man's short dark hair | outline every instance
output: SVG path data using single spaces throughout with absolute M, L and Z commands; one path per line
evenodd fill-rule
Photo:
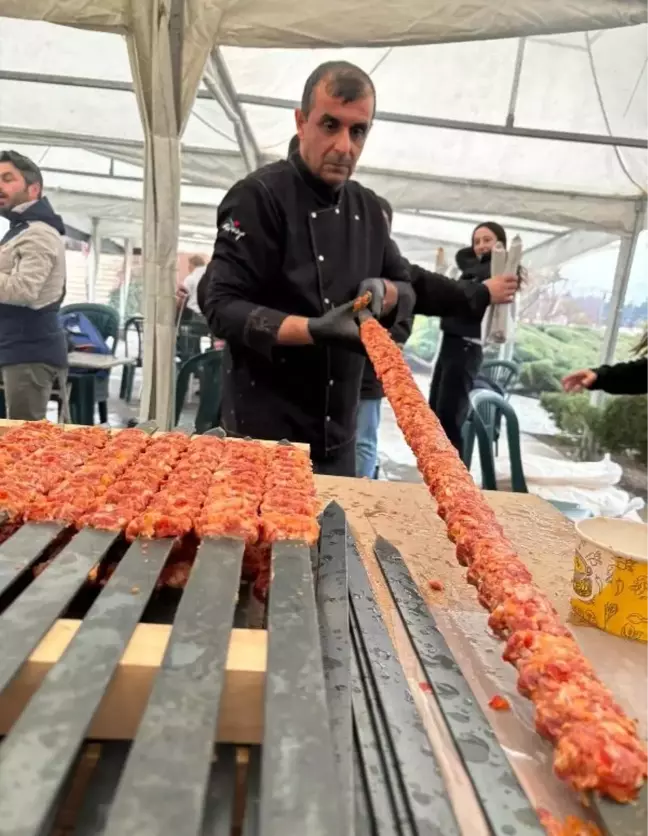
M 330 61 L 321 64 L 311 73 L 304 86 L 301 103 L 301 111 L 307 118 L 312 108 L 315 88 L 321 81 L 326 80 L 326 91 L 334 98 L 341 99 L 346 104 L 357 101 L 368 96 L 372 96 L 374 100 L 374 110 L 376 95 L 375 87 L 369 75 L 363 70 L 350 62 L 342 61 Z
M 296 133 L 291 139 L 288 146 L 288 158 L 299 149 L 300 143 L 299 137 Z
M 19 170 L 23 177 L 27 186 L 38 184 L 42 193 L 43 185 L 43 178 L 40 168 L 29 158 L 13 150 L 0 151 L 0 163 L 9 163 Z

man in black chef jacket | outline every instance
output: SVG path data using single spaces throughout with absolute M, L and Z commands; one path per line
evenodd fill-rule
M 410 314 L 414 303 L 409 267 L 390 238 L 376 194 L 350 179 L 368 136 L 375 110 L 375 89 L 368 75 L 348 62 L 329 62 L 318 67 L 307 80 L 296 119 L 300 150 L 285 159 L 260 168 L 235 185 L 224 198 L 218 210 L 218 231 L 213 256 L 199 287 L 199 304 L 214 334 L 228 342 L 223 383 L 222 422 L 226 431 L 237 435 L 309 443 L 315 472 L 346 476 L 355 475 L 355 426 L 364 357 L 350 303 L 361 292 L 372 290 L 372 311 L 388 325 Z M 490 301 L 504 301 L 503 283 L 494 280 L 479 293 L 468 293 L 449 280 L 416 267 L 417 312 L 439 315 L 460 311 L 481 316 Z

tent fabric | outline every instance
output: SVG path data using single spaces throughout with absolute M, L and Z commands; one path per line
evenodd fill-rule
M 174 398 L 174 376 L 168 372 L 172 368 L 175 338 L 175 294 L 180 195 L 180 125 L 183 120 L 176 110 L 175 87 L 170 56 L 169 21 L 162 4 L 152 0 L 138 6 L 145 14 L 138 14 L 128 38 L 129 53 L 138 104 L 145 135 L 144 154 L 143 233 L 144 350 L 143 355 L 143 381 L 140 405 L 140 421 L 159 416 L 163 427 L 169 430 Z
M 131 66 L 145 136 L 144 149 L 143 261 L 144 327 L 143 386 L 140 407 L 140 420 L 156 418 L 162 428 L 172 428 L 175 412 L 175 375 L 171 374 L 175 360 L 176 276 L 181 194 L 180 136 L 187 122 L 195 95 L 211 46 L 211 39 L 197 33 L 189 42 L 189 31 L 184 32 L 186 47 L 178 54 L 184 70 L 179 76 L 174 75 L 172 8 L 163 0 L 142 0 L 133 6 L 134 13 L 127 39 Z
M 228 0 L 187 0 L 188 17 L 205 22 L 200 25 L 213 42 L 228 45 L 263 47 L 328 47 L 438 43 L 610 28 L 644 22 L 647 18 L 644 0 L 545 0 L 540 6 L 536 0 L 509 0 L 504 4 L 494 4 L 488 0 L 473 0 L 469 2 L 450 2 L 446 0 L 410 0 L 406 3 L 392 2 L 378 4 L 369 0 L 357 0 L 351 5 L 345 0 L 329 0 L 325 5 L 318 0 L 270 0 L 254 0 L 244 3 L 232 3 Z M 19 0 L 0 0 L 0 15 L 94 28 L 125 31 L 133 27 L 133 18 L 146 3 L 126 0 Z
M 598 31 L 470 43 L 341 50 L 255 49 L 223 48 L 219 51 L 231 79 L 241 112 L 250 127 L 263 163 L 284 154 L 295 125 L 290 103 L 299 98 L 305 77 L 321 61 L 336 55 L 356 62 L 372 73 L 377 87 L 379 112 L 413 121 L 403 124 L 378 117 L 363 156 L 357 176 L 401 209 L 462 211 L 525 217 L 540 221 L 623 234 L 632 230 L 636 200 L 645 194 L 646 149 L 585 142 L 503 135 L 412 123 L 426 117 L 504 127 L 513 101 L 514 125 L 523 129 L 570 132 L 576 141 L 581 134 L 610 135 L 645 141 L 648 113 L 645 93 L 646 25 Z M 112 159 L 143 165 L 143 132 L 135 94 L 128 87 L 132 77 L 124 38 L 118 35 L 56 26 L 40 22 L 4 19 L 0 28 L 0 141 L 94 149 Z M 240 149 L 236 125 L 203 85 L 192 104 L 192 87 L 199 77 L 208 39 L 194 18 L 184 64 L 183 109 L 192 106 L 182 138 L 182 172 L 187 181 L 227 189 L 249 169 Z M 18 80 L 24 73 L 50 77 L 55 66 L 55 82 Z M 2 72 L 17 76 L 7 81 Z

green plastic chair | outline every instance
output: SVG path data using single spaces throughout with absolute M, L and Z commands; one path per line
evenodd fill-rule
M 487 490 L 498 490 L 495 469 L 495 447 L 498 435 L 498 415 L 505 418 L 511 469 L 511 485 L 514 492 L 528 492 L 523 470 L 521 452 L 519 423 L 514 409 L 504 397 L 494 392 L 486 390 L 477 390 L 471 394 L 471 413 L 464 427 L 464 464 L 470 468 L 476 438 L 478 446 L 482 475 L 482 487 Z
M 502 395 L 508 401 L 510 397 L 510 392 L 520 373 L 520 366 L 512 361 L 496 360 L 484 362 L 481 367 L 478 376 L 491 382 Z M 495 450 L 497 455 L 498 449 L 498 443 L 500 435 L 502 414 L 498 412 L 495 417 L 494 435 L 495 439 Z
M 195 423 L 195 432 L 201 434 L 217 425 L 219 417 L 222 391 L 221 384 L 221 375 L 223 355 L 223 350 L 210 350 L 196 355 L 183 362 L 179 369 L 176 382 L 176 408 L 175 423 L 178 424 L 187 396 L 190 380 L 192 376 L 198 377 L 200 385 L 200 392 L 198 408 Z
M 144 316 L 137 314 L 127 319 L 124 325 L 123 336 L 125 347 L 125 356 L 129 357 L 128 350 L 128 337 L 129 331 L 133 330 L 137 336 L 138 348 L 135 364 L 125 364 L 122 371 L 122 377 L 120 387 L 120 398 L 127 403 L 131 403 L 136 369 L 142 368 L 143 362 L 143 330 Z
M 463 461 L 470 468 L 476 437 L 478 445 L 482 475 L 482 488 L 488 490 L 498 490 L 495 467 L 495 450 L 499 432 L 497 423 L 503 416 L 506 422 L 507 436 L 511 468 L 511 488 L 513 492 L 529 493 L 524 475 L 521 451 L 519 424 L 515 410 L 507 400 L 497 393 L 486 390 L 478 390 L 471 394 L 471 414 L 463 429 Z M 565 516 L 574 522 L 592 517 L 592 511 L 575 503 L 556 500 L 548 501 Z
M 520 373 L 520 366 L 512 361 L 497 360 L 483 362 L 479 374 L 496 384 L 505 393 L 505 397 L 508 399 L 509 394 Z
M 111 306 L 93 303 L 75 303 L 61 307 L 61 314 L 72 313 L 80 313 L 85 315 L 93 324 L 99 332 L 113 354 L 116 352 L 119 330 L 119 314 Z M 109 375 L 104 379 L 95 380 L 95 400 L 98 407 L 100 423 L 107 423 L 108 415 Z M 75 376 L 71 375 L 72 388 L 70 402 L 70 407 L 73 413 L 77 413 L 80 408 L 79 401 L 81 387 L 75 384 Z

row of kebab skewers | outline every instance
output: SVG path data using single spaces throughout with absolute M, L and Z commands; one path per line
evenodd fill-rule
M 437 513 L 445 521 L 449 538 L 455 543 L 458 561 L 468 568 L 467 581 L 477 587 L 479 602 L 490 612 L 489 627 L 507 643 L 503 657 L 518 669 L 518 691 L 534 703 L 536 729 L 554 744 L 554 771 L 578 792 L 593 790 L 623 803 L 634 799 L 647 776 L 647 751 L 638 737 L 635 722 L 627 717 L 610 692 L 600 680 L 569 630 L 562 624 L 552 603 L 534 583 L 530 572 L 521 561 L 490 508 L 418 388 L 400 352 L 385 329 L 370 317 L 360 324 L 361 339 L 392 406 L 399 426 L 415 455 L 420 472 L 437 503 Z
M 176 538 L 180 545 L 195 537 L 240 536 L 246 543 L 243 573 L 252 582 L 255 599 L 266 600 L 270 577 L 270 544 L 277 540 L 298 540 L 313 544 L 318 539 L 315 492 L 309 455 L 290 445 L 263 446 L 258 442 L 220 439 L 206 436 L 191 439 L 179 432 L 152 438 L 136 428 L 113 435 L 99 427 L 66 430 L 46 422 L 21 425 L 0 438 L 0 508 L 13 524 L 25 521 L 49 522 L 125 533 L 128 539 Z M 467 580 L 477 587 L 480 603 L 490 611 L 489 626 L 507 641 L 504 658 L 518 668 L 518 689 L 535 704 L 537 730 L 555 744 L 554 771 L 577 791 L 595 790 L 622 802 L 632 800 L 647 776 L 647 754 L 637 735 L 635 723 L 626 716 L 560 620 L 551 602 L 537 587 L 419 391 L 397 346 L 376 320 L 368 319 L 361 324 L 362 339 L 425 481 L 436 500 L 438 513 L 444 519 L 460 563 L 468 567 Z M 183 586 L 191 567 L 181 554 L 173 574 L 175 585 Z
M 255 593 L 260 600 L 267 598 L 271 543 L 279 539 L 315 542 L 319 534 L 311 461 L 306 452 L 289 445 L 264 446 L 260 442 L 202 436 L 190 438 L 177 431 L 154 437 L 138 429 L 127 429 L 113 435 L 100 427 L 66 430 L 43 421 L 14 428 L 0 439 L 0 509 L 11 522 L 48 522 L 125 534 L 128 540 L 176 538 L 177 546 L 161 577 L 161 585 L 184 586 L 190 571 L 197 538 L 236 537 L 245 540 L 244 576 L 255 583 Z M 101 580 L 107 580 L 115 566 L 111 564 Z M 91 579 L 99 577 L 94 569 Z

